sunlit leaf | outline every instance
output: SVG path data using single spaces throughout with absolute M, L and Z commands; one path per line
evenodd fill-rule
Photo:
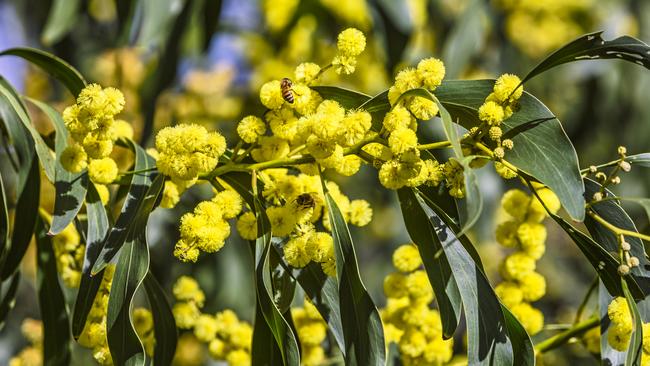
M 329 86 L 314 86 L 310 88 L 319 93 L 323 99 L 331 99 L 336 101 L 346 109 L 353 109 L 358 107 L 372 98 L 369 96 L 352 90 L 339 87 Z
M 41 38 L 42 42 L 46 45 L 50 45 L 59 41 L 71 30 L 75 27 L 76 21 L 81 4 L 79 0 L 53 0 L 51 4 L 49 14 Z
M 150 271 L 146 275 L 143 283 L 149 300 L 154 323 L 154 329 L 155 345 L 153 359 L 154 365 L 158 366 L 162 365 L 167 366 L 171 365 L 175 354 L 178 338 L 178 332 L 169 301 L 163 289 Z
M 636 366 L 641 364 L 641 359 L 643 352 L 643 323 L 636 303 L 629 289 L 625 280 L 621 279 L 621 283 L 623 290 L 630 312 L 634 326 L 630 342 L 628 348 L 625 362 L 625 366 Z

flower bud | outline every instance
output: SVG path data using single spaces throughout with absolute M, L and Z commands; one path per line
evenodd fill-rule
M 623 146 L 619 146 L 617 150 L 618 154 L 621 155 L 625 155 L 627 151 L 626 149 L 627 148 Z
M 630 244 L 628 242 L 624 241 L 621 244 L 621 246 L 622 250 L 627 251 L 629 251 L 631 248 Z
M 619 164 L 619 167 L 625 172 L 629 172 L 631 169 L 631 164 L 629 162 L 625 161 L 621 161 Z
M 620 266 L 619 264 L 618 271 L 619 275 L 624 276 L 630 273 L 630 268 L 629 266 L 625 264 L 621 264 Z
M 633 256 L 629 258 L 628 263 L 630 267 L 635 267 L 639 266 L 639 262 L 640 263 L 638 258 L 634 256 Z

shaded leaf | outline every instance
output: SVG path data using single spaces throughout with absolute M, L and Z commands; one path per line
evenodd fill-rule
M 46 45 L 51 45 L 61 40 L 77 24 L 76 20 L 80 9 L 80 0 L 53 0 L 46 23 L 41 36 L 41 41 Z
M 54 182 L 54 159 L 51 154 L 49 148 L 37 130 L 32 124 L 31 119 L 25 106 L 15 90 L 4 78 L 0 77 L 0 93 L 3 103 L 8 103 L 20 121 L 29 133 L 35 145 L 36 152 L 45 173 L 50 182 Z
M 103 243 L 101 251 L 92 269 L 92 275 L 96 274 L 104 268 L 118 252 L 126 240 L 135 223 L 141 221 L 141 216 L 148 216 L 153 206 L 153 202 L 149 202 L 149 207 L 144 207 L 145 197 L 154 180 L 156 173 L 152 171 L 141 172 L 155 167 L 155 161 L 152 157 L 148 155 L 144 149 L 131 140 L 127 140 L 127 144 L 135 155 L 135 162 L 133 170 L 139 172 L 131 175 L 131 182 L 127 196 L 123 204 L 120 215 Z M 161 176 L 159 184 L 161 190 L 165 179 Z M 156 193 L 156 198 L 159 191 L 150 193 Z
M 269 249 L 269 265 L 271 272 L 273 300 L 281 313 L 285 313 L 289 311 L 295 294 L 296 280 L 291 276 L 291 272 L 284 267 L 282 258 L 278 252 L 272 248 Z M 271 241 L 278 241 L 276 237 Z
M 483 39 L 485 10 L 483 1 L 478 0 L 472 0 L 465 8 L 464 12 L 458 17 L 456 22 L 447 37 L 445 37 L 445 43 L 442 52 L 442 59 L 444 62 L 446 70 L 445 76 L 449 79 L 453 79 L 458 78 L 465 69 L 468 63 L 475 54 L 482 49 L 484 41 Z
M 642 154 L 630 155 L 625 158 L 625 160 L 629 162 L 634 166 L 640 166 L 648 168 L 650 168 L 650 153 L 640 153 Z
M 458 287 L 447 259 L 436 233 L 430 224 L 426 213 L 423 208 L 425 204 L 411 188 L 403 188 L 398 191 L 401 210 L 407 230 L 412 241 L 417 245 L 427 274 L 434 291 L 442 323 L 443 337 L 447 339 L 452 337 L 455 332 L 461 317 L 462 302 Z
M 143 282 L 149 301 L 154 323 L 154 330 L 155 344 L 153 360 L 154 365 L 159 366 L 167 366 L 171 365 L 176 350 L 178 338 L 178 332 L 169 301 L 162 287 L 149 270 Z
M 564 207 L 573 219 L 580 221 L 584 220 L 584 187 L 580 173 L 577 154 L 560 123 L 544 104 L 525 91 L 519 101 L 519 110 L 501 124 L 505 137 L 514 141 L 514 148 L 506 153 L 505 159 L 526 175 L 532 176 L 552 189 L 559 198 Z M 436 96 L 449 112 L 452 118 L 468 129 L 479 124 L 478 109 L 492 91 L 494 80 L 454 80 L 445 82 L 434 91 Z
M 22 169 L 29 171 L 23 189 L 19 193 L 15 211 L 20 213 L 20 219 L 15 221 L 13 227 L 13 232 L 11 238 L 11 245 L 6 255 L 2 266 L 1 277 L 3 281 L 12 276 L 19 266 L 27 249 L 35 228 L 39 205 L 40 191 L 40 174 L 37 159 L 33 159 L 30 166 L 23 166 Z
M 7 206 L 7 199 L 3 179 L 1 172 L 0 173 L 0 258 L 2 258 L 10 243 L 9 240 L 9 218 Z M 1 259 L 0 263 L 2 263 Z
M 524 328 L 517 318 L 512 314 L 508 308 L 501 304 L 501 309 L 503 312 L 509 337 L 512 344 L 513 350 L 515 350 L 513 364 L 519 366 L 535 366 L 535 352 L 532 341 Z
M 55 201 L 52 222 L 49 230 L 49 235 L 56 235 L 65 229 L 72 221 L 80 210 L 85 198 L 88 185 L 88 176 L 86 171 L 78 173 L 70 173 L 61 165 L 60 158 L 63 151 L 68 145 L 68 139 L 69 133 L 60 114 L 49 105 L 33 99 L 28 100 L 42 110 L 51 120 L 55 128 L 55 148 L 56 152 L 55 171 Z
M 79 288 L 75 302 L 72 319 L 72 333 L 76 340 L 81 335 L 96 295 L 101 285 L 104 273 L 102 271 L 91 277 L 91 270 L 101 250 L 101 246 L 108 232 L 109 224 L 107 213 L 102 203 L 94 184 L 91 184 L 88 190 L 88 195 L 86 201 L 87 226 L 86 245 Z
M 6 318 L 8 314 L 15 305 L 15 299 L 17 292 L 18 286 L 20 282 L 20 272 L 18 271 L 12 277 L 8 288 L 4 294 L 0 303 L 0 331 L 4 328 Z
M 39 218 L 36 224 L 37 262 L 37 283 L 39 304 L 43 329 L 43 365 L 66 365 L 70 363 L 71 354 L 70 343 L 70 336 L 68 314 L 64 295 L 59 282 L 55 255 L 51 238 L 47 233 L 43 220 Z
M 614 349 L 608 341 L 609 333 L 611 329 L 610 325 L 612 324 L 608 316 L 608 307 L 614 298 L 609 292 L 601 280 L 599 284 L 599 294 L 598 298 L 600 323 L 600 354 L 603 365 L 618 366 L 624 365 L 627 352 L 622 352 Z
M 453 232 L 431 208 L 422 204 L 422 200 L 417 200 L 428 219 L 431 230 L 437 234 L 431 238 L 437 240 L 448 260 L 462 299 L 468 331 L 468 363 L 474 365 L 483 364 L 508 365 L 512 364 L 514 359 L 527 359 L 528 348 L 520 349 L 514 349 L 508 334 L 509 329 L 501 305 L 487 279 L 480 265 L 473 258 Z M 525 344 L 526 340 L 520 337 L 517 342 Z M 514 356 L 518 352 L 521 356 Z M 513 331 L 519 330 L 513 327 Z
M 603 30 L 584 35 L 565 45 L 550 55 L 529 72 L 521 81 L 524 82 L 543 72 L 560 65 L 571 62 L 585 60 L 610 59 L 620 59 L 640 65 L 650 70 L 650 47 L 641 41 L 629 36 L 623 36 L 610 41 L 605 41 L 602 37 Z
M 343 107 L 346 109 L 353 109 L 360 106 L 372 98 L 370 96 L 348 89 L 332 86 L 312 86 L 311 89 L 316 91 L 325 99 L 331 99 L 337 101 Z
M 0 56 L 7 55 L 11 55 L 20 57 L 38 66 L 64 84 L 69 91 L 76 97 L 85 86 L 86 82 L 82 75 L 73 67 L 70 64 L 56 56 L 44 51 L 32 48 L 24 47 L 13 48 L 0 52 Z M 66 0 L 58 0 L 58 2 L 69 2 Z M 70 24 L 75 24 L 71 22 Z
M 385 345 L 382 323 L 377 309 L 361 280 L 355 252 L 347 224 L 334 200 L 327 190 L 324 180 L 322 181 L 325 194 L 326 205 L 328 210 L 334 244 L 339 292 L 341 319 L 343 326 L 346 364 L 357 365 L 382 365 L 386 362 Z
M 643 351 L 643 323 L 636 303 L 625 281 L 621 278 L 621 283 L 623 290 L 630 312 L 634 326 L 630 342 L 628 348 L 625 364 L 627 366 L 636 366 L 641 364 L 641 359 Z

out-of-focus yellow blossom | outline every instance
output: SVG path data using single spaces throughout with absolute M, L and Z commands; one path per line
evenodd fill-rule
M 166 181 L 163 190 L 162 198 L 160 203 L 160 207 L 165 208 L 172 208 L 179 202 L 180 198 L 180 194 L 178 186 L 174 182 L 170 181 Z
M 292 318 L 297 331 L 297 335 L 299 339 L 301 347 L 302 361 L 302 365 L 317 365 L 321 363 L 325 360 L 325 355 L 322 343 L 326 338 L 327 327 L 325 322 L 314 305 L 305 297 L 303 308 L 295 307 L 291 309 Z
M 262 5 L 267 25 L 270 30 L 276 32 L 284 29 L 291 19 L 295 12 L 296 8 L 299 4 L 301 0 L 263 0 Z
M 516 305 L 523 301 L 523 291 L 517 283 L 511 282 L 506 282 L 501 283 L 494 288 L 495 292 L 503 304 L 509 308 L 511 308 Z
M 364 34 L 357 29 L 353 28 L 348 28 L 338 34 L 337 43 L 337 47 L 340 53 L 347 56 L 357 56 L 362 53 L 365 49 L 366 44 L 366 40 Z
M 191 181 L 201 174 L 206 174 L 216 167 L 219 157 L 225 152 L 226 146 L 225 138 L 217 132 L 208 132 L 204 127 L 193 124 L 180 124 L 173 127 L 166 127 L 156 135 L 156 148 L 159 153 L 157 161 L 157 167 L 160 172 L 172 178 L 172 180 Z
M 386 307 L 380 311 L 386 334 L 386 343 L 396 342 L 400 353 L 400 359 L 406 365 L 433 364 L 438 365 L 447 363 L 453 357 L 453 339 L 443 341 L 442 334 L 442 325 L 438 311 L 431 309 L 430 304 L 433 300 L 433 291 L 424 270 L 417 270 L 422 262 L 417 249 L 411 244 L 400 246 L 394 253 L 393 258 L 394 265 L 400 272 L 390 273 L 384 280 L 384 291 L 388 299 Z
M 340 18 L 347 23 L 359 26 L 363 29 L 367 29 L 371 24 L 372 19 L 367 5 L 366 0 L 348 0 L 343 2 L 334 0 L 320 0 L 320 3 L 333 13 L 336 16 Z
M 148 309 L 142 308 L 136 308 L 133 312 L 133 323 L 137 333 L 144 346 L 146 354 L 151 357 L 152 357 L 154 353 L 155 339 L 153 319 L 152 313 Z
M 593 354 L 600 354 L 600 344 L 601 336 L 599 327 L 594 327 L 583 334 L 582 340 L 587 350 Z
M 531 199 L 526 193 L 519 189 L 511 189 L 504 194 L 501 200 L 501 204 L 505 211 L 514 218 L 519 221 L 523 221 L 528 210 Z
M 86 323 L 78 341 L 81 346 L 92 349 L 93 356 L 97 362 L 103 365 L 112 365 L 113 363 L 108 349 L 106 322 L 109 294 L 115 269 L 115 265 L 108 265 L 103 272 L 102 281 L 87 318 Z
M 87 155 L 82 146 L 78 144 L 74 144 L 67 146 L 61 154 L 60 161 L 64 169 L 72 173 L 76 173 L 80 172 L 87 167 L 88 163 L 87 159 Z
M 359 199 L 355 200 L 352 200 L 350 204 L 350 222 L 354 225 L 362 227 L 368 224 L 372 219 L 372 215 L 373 213 L 369 203 L 366 200 Z
M 207 358 L 205 350 L 200 343 L 192 333 L 182 333 L 179 337 L 177 346 L 173 361 L 173 365 L 178 366 L 201 366 L 205 364 Z
M 306 62 L 298 65 L 295 70 L 294 74 L 297 82 L 305 83 L 305 84 L 309 85 L 316 80 L 316 78 L 320 73 L 321 69 L 319 65 L 310 62 Z
M 18 354 L 10 359 L 9 366 L 38 366 L 43 365 L 43 326 L 41 321 L 28 318 L 23 320 L 21 327 L 21 331 L 24 337 L 29 341 L 30 345 L 21 350 Z
M 61 232 L 52 238 L 52 244 L 56 259 L 57 269 L 64 283 L 69 287 L 74 288 L 78 287 L 81 279 L 81 273 L 85 248 L 85 244 L 81 243 L 81 238 L 74 225 L 71 223 Z
M 117 165 L 113 159 L 109 158 L 103 158 L 101 159 L 92 159 L 88 165 L 88 175 L 91 181 L 98 184 L 109 184 L 113 182 L 117 177 L 119 172 Z
M 539 310 L 533 307 L 529 303 L 523 302 L 514 306 L 510 309 L 514 316 L 517 318 L 528 333 L 533 335 L 540 332 L 542 330 L 544 323 L 544 318 L 543 313 Z

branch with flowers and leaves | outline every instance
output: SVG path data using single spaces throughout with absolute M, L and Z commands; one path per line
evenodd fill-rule
M 91 350 L 101 364 L 144 364 L 151 356 L 156 364 L 171 364 L 180 330 L 192 330 L 214 358 L 233 364 L 328 364 L 382 365 L 388 360 L 387 346 L 394 343 L 404 365 L 449 363 L 464 317 L 468 364 L 533 365 L 536 352 L 543 353 L 581 337 L 590 350 L 608 360 L 621 360 L 630 365 L 647 361 L 649 344 L 643 340 L 650 321 L 648 257 L 643 246 L 650 236 L 638 231 L 619 203 L 630 199 L 613 193 L 623 174 L 633 169 L 650 167 L 650 153 L 631 155 L 621 146 L 616 160 L 581 170 L 576 152 L 560 122 L 542 102 L 523 90 L 527 80 L 561 64 L 585 59 L 618 58 L 648 67 L 650 47 L 628 36 L 605 42 L 598 33 L 585 35 L 554 52 L 522 79 L 507 73 L 494 80 L 445 80 L 445 65 L 437 58 L 426 58 L 398 73 L 391 88 L 375 96 L 319 84 L 324 73 L 352 74 L 367 43 L 363 33 L 351 27 L 338 34 L 337 53 L 327 66 L 308 62 L 297 65 L 293 81 L 273 80 L 262 85 L 258 97 L 267 110 L 261 116 L 245 116 L 236 127 L 238 141 L 227 141 L 220 132 L 185 123 L 161 129 L 155 137 L 155 148 L 146 149 L 134 142 L 132 126 L 118 117 L 126 101 L 119 90 L 86 83 L 80 73 L 58 57 L 33 49 L 9 49 L 0 54 L 21 57 L 43 68 L 63 83 L 77 99 L 60 114 L 46 103 L 20 96 L 6 80 L 0 79 L 0 110 L 6 151 L 12 168 L 0 174 L 1 279 L 6 285 L 0 308 L 4 320 L 13 304 L 22 262 L 33 234 L 38 244 L 38 286 L 43 318 L 43 337 L 32 342 L 48 362 L 69 362 L 71 339 Z M 186 263 L 222 249 L 234 228 L 251 246 L 255 271 L 256 317 L 252 326 L 228 309 L 213 316 L 202 311 L 206 297 L 196 281 L 181 276 L 173 287 L 174 303 L 170 304 L 151 271 L 146 229 L 149 216 L 156 209 L 174 207 L 187 188 L 199 184 L 211 184 L 215 195 L 182 216 L 173 256 Z M 348 225 L 365 227 L 374 215 L 369 201 L 349 198 L 329 176 L 353 176 L 365 165 L 374 168 L 381 186 L 397 193 L 411 243 L 398 247 L 392 258 L 395 270 L 385 278 L 386 307 L 378 310 L 363 283 Z M 546 279 L 536 271 L 536 263 L 545 252 L 549 216 L 570 236 L 599 277 L 583 303 L 598 289 L 601 307 L 593 316 L 582 320 L 582 307 L 573 325 L 543 340 L 530 340 L 544 328 L 543 313 L 532 305 L 546 293 Z M 522 188 L 508 191 L 500 203 L 509 217 L 495 229 L 497 241 L 513 251 L 500 264 L 501 281 L 493 289 L 478 253 L 467 234 L 482 212 L 481 191 L 475 170 L 490 164 L 503 179 L 520 179 Z M 44 137 L 34 128 L 27 105 L 32 105 L 48 116 L 56 132 Z M 57 193 L 52 213 L 38 205 L 41 171 Z M 129 169 L 121 171 L 113 157 L 116 150 L 130 151 Z M 78 288 L 71 313 L 67 308 L 59 276 L 65 287 Z M 150 308 L 133 308 L 135 294 L 144 289 Z M 305 293 L 304 308 L 290 308 L 297 286 Z M 426 131 L 439 124 L 445 136 L 437 140 Z M 15 198 L 3 188 L 9 180 L 15 181 Z M 568 220 L 585 223 L 586 233 Z M 635 200 L 648 207 L 647 199 Z

